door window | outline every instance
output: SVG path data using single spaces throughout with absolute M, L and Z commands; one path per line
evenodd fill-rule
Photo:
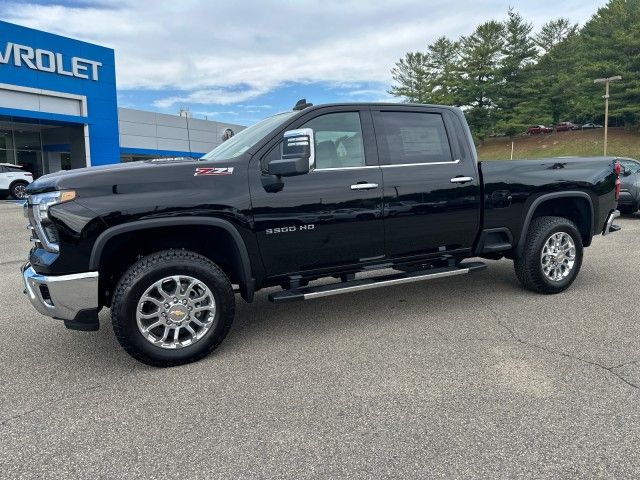
M 341 112 L 322 115 L 315 118 L 300 127 L 303 128 L 310 128 L 314 130 L 315 148 L 315 169 L 358 167 L 366 165 L 360 116 L 358 112 Z
M 310 128 L 314 130 L 315 162 L 314 170 L 322 169 L 356 167 L 365 166 L 366 160 L 364 151 L 363 138 L 359 112 L 340 112 L 320 115 L 297 128 Z M 267 172 L 267 166 L 270 161 L 282 158 L 282 141 L 263 156 L 261 168 L 263 172 Z
M 435 113 L 403 112 L 379 112 L 375 117 L 375 125 L 381 163 L 389 165 L 394 165 L 428 163 L 452 161 L 452 154 L 442 115 Z

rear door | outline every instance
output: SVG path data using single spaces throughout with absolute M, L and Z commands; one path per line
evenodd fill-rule
M 457 140 L 464 134 L 459 118 L 446 109 L 412 107 L 374 108 L 373 115 L 379 157 L 384 179 L 384 223 L 387 255 L 393 258 L 427 256 L 439 256 L 445 253 L 465 253 L 471 250 L 480 226 L 481 188 L 474 159 Z

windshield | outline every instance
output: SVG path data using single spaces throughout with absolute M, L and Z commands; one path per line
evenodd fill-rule
M 241 155 L 276 128 L 298 112 L 288 112 L 275 115 L 245 129 L 224 142 L 213 150 L 202 157 L 201 160 L 227 160 Z

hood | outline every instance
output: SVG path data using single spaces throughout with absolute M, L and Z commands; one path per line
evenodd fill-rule
M 81 190 L 101 190 L 105 189 L 112 190 L 119 185 L 135 183 L 140 184 L 153 182 L 154 180 L 172 178 L 184 171 L 185 176 L 194 171 L 196 164 L 200 163 L 200 160 L 191 158 L 173 158 L 169 159 L 157 159 L 83 168 L 53 173 L 42 176 L 30 184 L 27 189 L 28 194 L 44 193 L 50 191 L 70 189 Z

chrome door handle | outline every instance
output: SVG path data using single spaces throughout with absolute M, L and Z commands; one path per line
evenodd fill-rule
M 473 177 L 465 176 L 458 176 L 451 179 L 451 183 L 468 183 L 473 181 L 474 179 Z
M 377 183 L 358 183 L 350 186 L 351 190 L 367 190 L 379 188 Z

